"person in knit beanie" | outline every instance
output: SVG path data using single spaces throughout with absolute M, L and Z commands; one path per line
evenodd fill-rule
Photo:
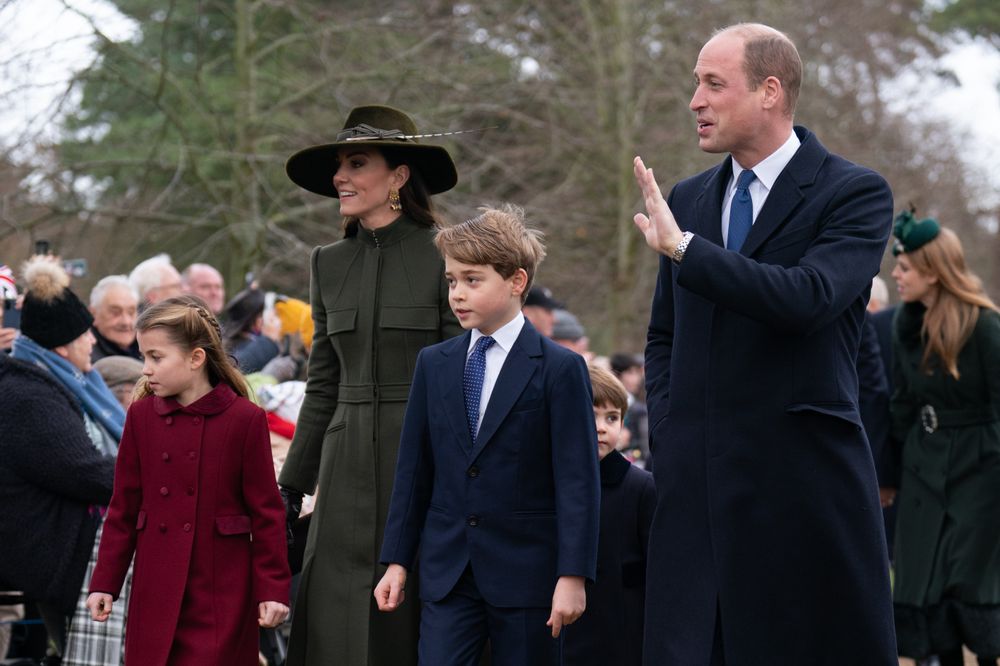
M 126 414 L 91 363 L 91 353 L 95 340 L 91 330 L 92 316 L 84 304 L 69 287 L 69 277 L 59 263 L 51 257 L 38 255 L 29 259 L 24 268 L 23 280 L 26 291 L 21 312 L 21 334 L 14 342 L 12 356 L 32 363 L 47 370 L 80 401 L 89 433 L 96 447 L 105 454 L 116 455 Z

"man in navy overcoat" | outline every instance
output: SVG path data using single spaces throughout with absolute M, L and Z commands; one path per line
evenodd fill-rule
M 650 431 L 658 500 L 650 541 L 644 663 L 684 666 L 896 665 L 888 570 L 874 466 L 858 412 L 858 385 L 855 363 L 868 291 L 884 251 L 892 220 L 892 195 L 882 177 L 828 152 L 808 129 L 793 126 L 792 117 L 802 72 L 797 50 L 785 35 L 766 26 L 742 23 L 717 33 L 702 49 L 695 70 L 696 88 L 690 106 L 697 116 L 699 145 L 706 152 L 730 154 L 719 166 L 677 184 L 664 202 L 652 172 L 636 157 L 635 169 L 649 215 L 636 214 L 636 223 L 654 249 L 663 254 L 649 325 L 646 365 Z

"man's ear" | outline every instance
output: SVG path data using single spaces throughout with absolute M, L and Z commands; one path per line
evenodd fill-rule
M 207 355 L 203 348 L 197 347 L 191 353 L 190 359 L 191 369 L 194 370 L 198 370 L 204 365 L 207 360 Z
M 54 352 L 62 358 L 69 361 L 68 347 L 65 345 L 61 345 L 56 347 L 52 348 L 53 353 Z
M 762 105 L 765 109 L 771 109 L 783 103 L 784 91 L 780 80 L 773 76 L 768 76 L 761 85 L 763 94 Z

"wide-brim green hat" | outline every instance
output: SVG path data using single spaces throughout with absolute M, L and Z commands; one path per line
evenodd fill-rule
M 419 133 L 412 119 L 402 111 L 388 106 L 370 105 L 353 108 L 335 142 L 309 147 L 293 154 L 286 163 L 286 173 L 293 182 L 305 189 L 324 196 L 339 198 L 332 182 L 339 149 L 344 146 L 374 146 L 406 153 L 405 163 L 413 169 L 418 169 L 430 195 L 453 189 L 457 182 L 457 172 L 451 156 L 444 147 L 419 142 Z

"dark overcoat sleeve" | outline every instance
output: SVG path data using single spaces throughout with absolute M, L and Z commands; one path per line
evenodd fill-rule
M 313 494 L 317 485 L 324 435 L 338 403 L 340 376 L 340 360 L 327 333 L 326 311 L 321 292 L 321 277 L 318 271 L 319 254 L 324 248 L 316 247 L 311 256 L 310 299 L 315 332 L 308 362 L 307 380 L 304 400 L 298 416 L 294 437 L 279 477 L 279 484 L 306 494 Z
M 697 235 L 693 237 L 677 270 L 677 284 L 723 307 L 769 326 L 782 333 L 807 334 L 824 328 L 835 320 L 870 287 L 873 266 L 878 266 L 885 249 L 889 230 L 887 222 L 892 216 L 892 194 L 886 181 L 876 173 L 866 169 L 856 168 L 857 174 L 847 179 L 826 205 L 824 218 L 818 221 L 818 233 L 795 266 L 764 263 L 725 248 Z

